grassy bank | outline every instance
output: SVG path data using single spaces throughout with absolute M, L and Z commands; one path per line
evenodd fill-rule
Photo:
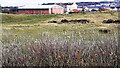
M 42 22 L 50 19 L 57 16 L 58 15 L 41 15 L 37 14 L 39 15 L 33 14 L 3 14 L 2 17 L 2 23 L 5 24 L 7 23 L 12 24 L 32 24 L 40 22 L 42 23 Z

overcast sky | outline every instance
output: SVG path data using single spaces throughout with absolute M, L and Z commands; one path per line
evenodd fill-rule
M 14 6 L 25 5 L 30 4 L 34 5 L 35 4 L 46 3 L 50 2 L 48 3 L 53 2 L 74 2 L 72 1 L 81 2 L 86 2 L 84 1 L 89 2 L 90 1 L 91 3 L 91 1 L 95 2 L 102 1 L 106 1 L 104 0 L 0 0 L 0 4 L 3 6 Z M 112 0 L 106 0 L 109 1 L 114 1 Z

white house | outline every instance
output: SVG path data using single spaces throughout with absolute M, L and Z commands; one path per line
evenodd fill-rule
M 67 5 L 67 12 L 69 12 L 74 9 L 77 9 L 77 5 L 78 6 L 75 2 L 71 5 Z

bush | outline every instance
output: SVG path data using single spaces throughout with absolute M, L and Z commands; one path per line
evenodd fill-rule
M 102 33 L 110 33 L 111 30 L 107 29 L 100 29 L 99 32 Z
M 109 20 L 104 20 L 103 23 L 113 23 L 115 21 L 111 19 L 107 19 Z
M 120 22 L 120 20 L 115 20 L 110 19 L 106 20 L 103 20 L 103 23 L 109 23 L 107 24 L 112 23 L 119 24 Z
M 57 23 L 57 21 L 50 21 L 47 23 Z
M 61 20 L 62 23 L 68 23 L 69 21 L 65 19 Z

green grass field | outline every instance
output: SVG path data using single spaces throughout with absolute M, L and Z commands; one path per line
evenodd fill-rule
M 102 21 L 105 19 L 117 19 L 117 12 L 112 12 L 114 13 L 108 12 L 100 12 L 102 13 L 98 12 L 94 12 L 89 13 L 83 13 L 85 14 L 81 13 L 77 14 L 59 15 L 40 15 L 24 14 L 26 15 L 22 14 L 3 14 L 2 17 L 2 23 L 3 29 L 5 33 L 8 32 L 10 33 L 8 34 L 14 34 L 12 35 L 16 34 L 14 35 L 25 34 L 30 35 L 39 34 L 41 32 L 59 33 L 69 31 L 77 31 L 87 29 L 91 29 L 91 30 L 95 28 L 95 29 L 100 27 L 113 28 L 117 25 L 115 25 L 113 24 L 109 26 L 109 25 L 102 24 Z M 46 22 L 53 20 L 59 21 L 63 19 L 74 19 L 72 20 L 77 19 L 87 19 L 92 21 L 96 23 L 92 24 L 59 24 L 61 25 L 57 24 L 51 24 Z
M 2 27 L 3 31 L 2 35 L 3 51 L 3 64 L 7 66 L 16 65 L 28 65 L 47 66 L 45 65 L 52 66 L 66 66 L 64 65 L 73 66 L 91 66 L 89 65 L 96 66 L 115 66 L 119 65 L 118 61 L 120 57 L 117 53 L 120 51 L 118 50 L 117 49 L 118 45 L 119 29 L 119 24 L 104 24 L 101 22 L 105 19 L 111 19 L 115 20 L 118 19 L 118 12 L 87 12 L 85 13 L 72 14 L 56 15 L 42 15 L 36 14 L 38 15 L 32 14 L 2 14 Z M 68 23 L 62 24 L 52 23 L 48 23 L 48 21 L 52 21 L 52 20 L 60 22 L 63 19 L 71 20 L 80 19 L 86 19 L 91 21 L 95 23 L 81 24 L 80 23 L 74 24 L 66 24 Z M 107 33 L 98 32 L 102 29 L 107 29 L 111 31 Z

